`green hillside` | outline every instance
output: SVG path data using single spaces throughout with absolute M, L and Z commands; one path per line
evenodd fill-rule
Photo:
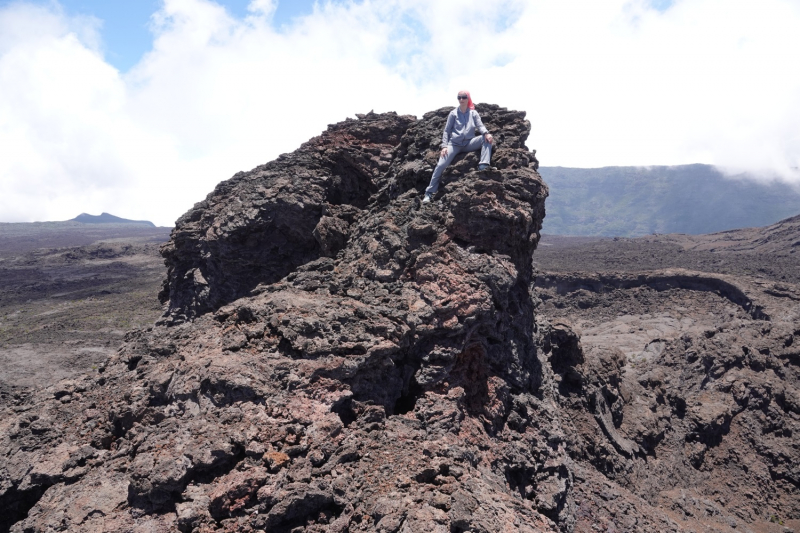
M 555 235 L 616 236 L 630 237 L 656 233 L 674 233 L 701 234 L 745 227 L 765 226 L 800 213 L 800 187 L 780 182 L 761 182 L 741 177 L 727 177 L 710 165 L 692 165 L 644 167 L 609 167 L 590 169 L 555 167 L 540 167 L 539 171 L 550 188 L 550 194 L 546 204 L 547 213 L 542 232 Z

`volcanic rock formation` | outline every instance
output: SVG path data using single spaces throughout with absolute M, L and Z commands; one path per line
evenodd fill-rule
M 399 532 L 590 531 L 598 525 L 609 531 L 746 530 L 762 512 L 797 513 L 798 416 L 796 308 L 783 304 L 800 293 L 786 285 L 781 296 L 755 296 L 762 288 L 725 279 L 665 273 L 643 280 L 557 276 L 542 278 L 544 304 L 533 289 L 532 255 L 538 243 L 547 189 L 525 144 L 530 127 L 523 113 L 483 104 L 477 108 L 496 140 L 492 171 L 478 173 L 476 154 L 461 155 L 445 173 L 441 192 L 429 206 L 420 202 L 437 157 L 438 142 L 449 108 L 414 117 L 372 113 L 334 125 L 292 153 L 228 180 L 181 218 L 163 252 L 169 271 L 160 297 L 168 304 L 164 317 L 151 329 L 129 333 L 124 346 L 95 374 L 40 390 L 25 404 L 1 406 L 0 527 L 15 531 L 142 531 Z M 667 338 L 633 361 L 623 351 L 596 343 L 587 348 L 565 320 L 548 321 L 538 310 L 586 286 L 600 296 L 606 287 L 668 284 L 690 279 L 691 290 L 719 296 L 735 311 L 716 329 Z M 731 478 L 750 495 L 731 502 L 714 500 L 713 488 Z
M 170 305 L 163 323 L 150 331 L 134 333 L 97 379 L 62 386 L 2 425 L 7 445 L 15 452 L 5 460 L 3 504 L 13 511 L 14 530 L 54 527 L 81 528 L 251 528 L 281 531 L 304 525 L 308 528 L 412 530 L 495 528 L 498 524 L 548 530 L 569 505 L 567 459 L 558 427 L 540 420 L 537 443 L 523 437 L 540 400 L 533 396 L 543 377 L 534 338 L 531 255 L 537 243 L 547 189 L 533 168 L 535 157 L 523 146 L 530 126 L 521 113 L 484 105 L 479 109 L 496 138 L 495 171 L 476 173 L 474 153 L 458 159 L 451 168 L 437 203 L 421 210 L 420 194 L 430 177 L 447 108 L 426 115 L 422 120 L 391 114 L 365 116 L 338 124 L 289 155 L 225 182 L 179 221 L 164 255 L 170 271 L 163 295 Z M 506 483 L 508 464 L 527 464 L 535 476 Z M 498 447 L 497 433 L 514 434 Z M 537 493 L 537 505 L 518 496 Z

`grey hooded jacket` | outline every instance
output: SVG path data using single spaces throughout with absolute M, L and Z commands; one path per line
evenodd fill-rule
M 463 114 L 458 106 L 449 113 L 443 134 L 441 147 L 446 148 L 448 144 L 460 146 L 465 146 L 475 135 L 475 129 L 482 135 L 488 133 L 488 131 L 483 124 L 479 114 L 475 109 L 469 109 Z

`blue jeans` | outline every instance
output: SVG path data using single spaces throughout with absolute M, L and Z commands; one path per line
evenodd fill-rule
M 441 176 L 446 167 L 451 163 L 454 158 L 458 153 L 475 151 L 481 148 L 480 164 L 489 164 L 491 156 L 492 145 L 485 141 L 483 136 L 477 136 L 470 140 L 468 144 L 464 146 L 460 146 L 449 144 L 447 147 L 448 153 L 446 157 L 440 157 L 428 187 L 425 192 L 426 195 L 434 195 L 438 189 Z

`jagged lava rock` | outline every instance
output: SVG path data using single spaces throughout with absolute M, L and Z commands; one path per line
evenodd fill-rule
M 172 316 L 182 318 L 191 317 L 207 312 L 247 294 L 257 283 L 278 281 L 298 266 L 319 257 L 323 251 L 331 253 L 342 247 L 317 242 L 314 231 L 321 218 L 330 213 L 345 222 L 339 233 L 345 233 L 355 211 L 365 206 L 370 195 L 376 191 L 378 178 L 388 169 L 393 149 L 414 117 L 389 115 L 371 115 L 368 120 L 349 120 L 332 126 L 320 136 L 310 140 L 293 153 L 284 155 L 247 173 L 241 172 L 218 185 L 212 193 L 178 220 L 170 241 L 162 251 L 169 270 L 161 295 L 162 303 L 168 300 Z
M 538 163 L 524 145 L 530 126 L 522 113 L 484 104 L 478 108 L 496 139 L 495 170 L 478 174 L 474 153 L 458 158 L 447 173 L 436 204 L 421 206 L 421 193 L 430 178 L 447 109 L 426 114 L 421 120 L 389 114 L 371 114 L 336 125 L 294 153 L 224 183 L 180 220 L 164 253 L 169 268 L 167 317 L 152 330 L 133 333 L 98 378 L 70 396 L 43 392 L 34 414 L 20 414 L 4 423 L 5 438 L 11 450 L 3 467 L 4 503 L 15 510 L 15 531 L 61 528 L 310 531 L 552 531 L 569 527 L 571 472 L 558 422 L 537 394 L 543 382 L 543 352 L 537 348 L 533 309 L 531 257 L 538 241 L 547 189 L 534 167 Z M 43 462 L 56 442 L 93 452 L 67 481 L 62 463 L 47 468 L 56 474 L 33 476 L 22 466 Z M 31 417 L 46 417 L 49 441 L 33 436 Z M 74 500 L 93 501 L 100 485 L 107 486 L 100 501 L 75 511 Z

